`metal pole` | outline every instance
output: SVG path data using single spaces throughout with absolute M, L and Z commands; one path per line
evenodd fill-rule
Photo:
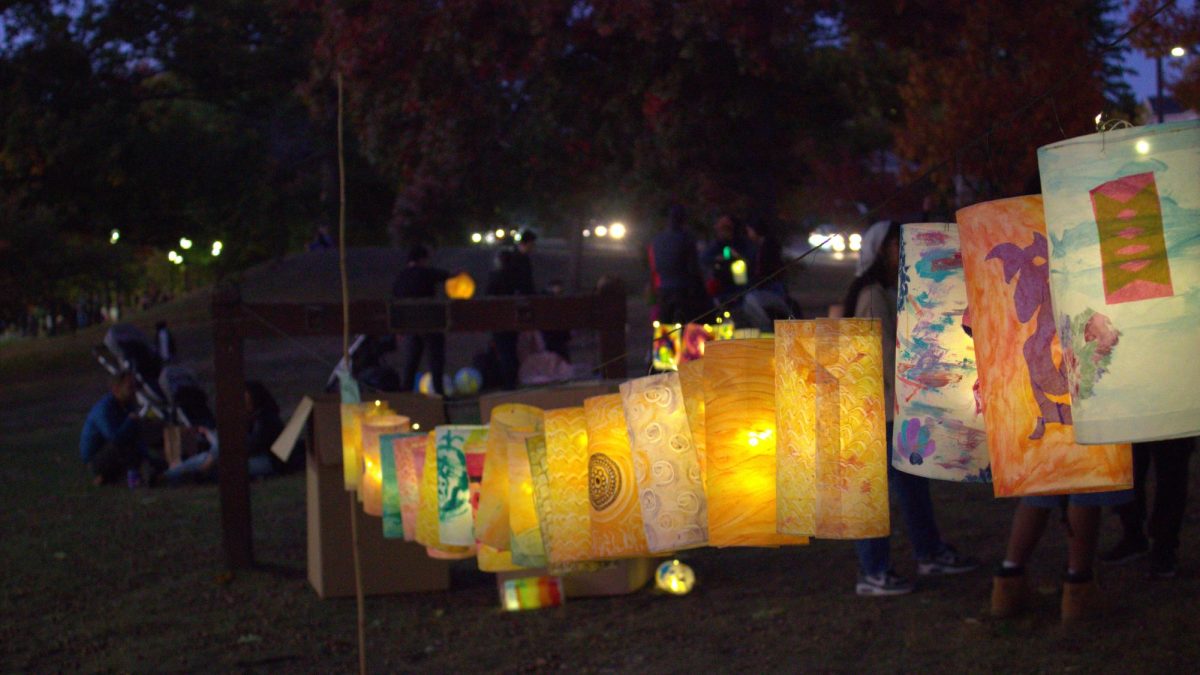
M 1156 83 L 1157 95 L 1155 104 L 1155 108 L 1157 113 L 1157 121 L 1161 124 L 1165 122 L 1164 111 L 1163 68 L 1163 57 L 1160 55 L 1156 57 Z

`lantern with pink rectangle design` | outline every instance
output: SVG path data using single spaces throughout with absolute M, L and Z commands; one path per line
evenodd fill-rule
M 1196 395 L 1200 364 L 1194 352 L 1200 343 L 1200 179 L 1200 119 L 1177 123 L 1114 130 L 1072 139 L 1039 149 L 1055 325 L 1062 342 L 1062 360 L 1070 392 L 1076 440 L 1082 443 L 1144 441 L 1200 434 L 1200 396 Z

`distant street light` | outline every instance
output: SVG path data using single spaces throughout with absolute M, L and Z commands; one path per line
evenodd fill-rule
M 600 225 L 595 227 L 594 232 L 597 237 L 604 237 L 608 235 L 608 229 L 605 225 Z
M 1171 56 L 1178 58 L 1185 56 L 1186 52 L 1185 48 L 1181 46 L 1174 46 L 1170 51 Z
M 586 238 L 591 237 L 593 232 L 589 229 L 584 229 L 582 232 L 582 236 Z
M 620 222 L 613 222 L 609 228 L 609 236 L 614 239 L 622 239 L 626 234 L 626 228 L 624 224 Z
M 211 254 L 214 258 L 218 256 L 222 253 L 223 247 L 222 241 L 217 240 L 213 242 L 211 249 Z
M 1158 123 L 1164 123 L 1165 117 L 1163 70 L 1163 59 L 1162 55 L 1155 56 L 1156 68 L 1156 85 L 1157 95 L 1155 105 Z M 1175 46 L 1170 49 L 1169 54 L 1173 57 L 1180 58 L 1186 55 L 1187 51 L 1183 46 Z
M 191 249 L 193 242 L 189 239 L 185 237 L 180 237 L 179 244 L 182 249 L 187 250 Z
M 120 238 L 120 234 L 119 230 L 114 228 L 110 233 L 110 244 L 117 244 Z
M 483 234 L 476 232 L 471 235 L 471 241 L 477 244 L 483 242 Z
M 857 233 L 852 233 L 849 237 L 849 247 L 851 251 L 860 251 L 862 244 L 862 236 Z
M 506 233 L 503 229 L 498 229 L 496 230 L 495 231 L 495 237 L 499 239 L 505 237 Z

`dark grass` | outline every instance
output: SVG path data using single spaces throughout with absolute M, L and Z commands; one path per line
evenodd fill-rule
M 987 617 L 990 570 L 924 581 L 912 596 L 882 599 L 855 597 L 853 546 L 824 540 L 803 548 L 692 551 L 681 556 L 696 569 L 699 582 L 693 594 L 679 599 L 644 590 L 622 597 L 571 601 L 565 607 L 515 614 L 500 611 L 493 578 L 474 570 L 471 561 L 456 563 L 449 592 L 367 599 L 368 661 L 373 672 L 535 671 L 762 672 L 1194 672 L 1200 656 L 1200 548 L 1194 503 L 1184 527 L 1179 579 L 1147 581 L 1144 563 L 1098 570 L 1109 610 L 1103 619 L 1067 628 L 1058 624 L 1057 581 L 1064 562 L 1064 527 L 1052 522 L 1032 570 L 1038 580 L 1035 608 L 1020 620 L 1000 621 Z M 28 350 L 20 378 L 7 371 L 0 404 L 0 672 L 347 672 L 357 668 L 354 599 L 319 600 L 305 581 L 304 477 L 298 475 L 253 485 L 256 570 L 229 576 L 222 566 L 216 486 L 147 490 L 90 487 L 76 455 L 77 433 L 83 414 L 104 383 L 91 361 L 52 347 L 47 362 Z M 933 492 L 945 538 L 993 565 L 1000 559 L 1013 503 L 992 499 L 987 486 L 936 484 Z M 279 381 L 296 383 L 324 368 L 298 374 L 293 358 L 275 351 L 253 365 L 266 378 L 278 367 Z M 900 533 L 892 552 L 901 573 L 914 573 L 910 549 Z M 1101 547 L 1116 543 L 1116 520 L 1107 517 Z

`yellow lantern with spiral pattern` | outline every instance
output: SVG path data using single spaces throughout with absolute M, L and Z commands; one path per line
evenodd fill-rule
M 588 467 L 592 555 L 598 559 L 613 559 L 638 556 L 648 552 L 641 514 L 636 494 L 636 482 L 630 444 L 619 394 L 610 394 L 585 399 L 584 406 L 588 438 Z

